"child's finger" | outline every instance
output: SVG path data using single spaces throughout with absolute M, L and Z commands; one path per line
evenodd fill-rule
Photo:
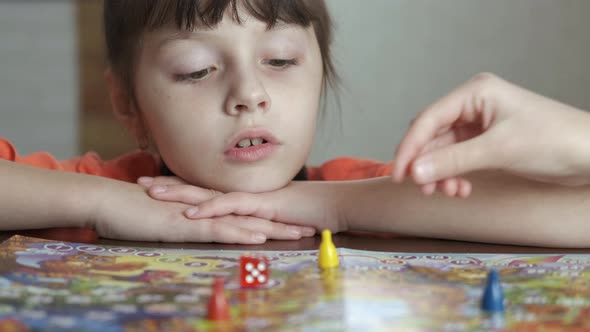
M 186 182 L 179 178 L 174 176 L 167 176 L 149 177 L 145 176 L 137 179 L 137 184 L 138 184 L 146 188 L 148 188 L 154 185 L 175 185 L 186 184 Z
M 192 205 L 196 205 L 202 202 L 217 196 L 222 195 L 222 193 L 214 190 L 202 188 L 190 185 L 156 185 L 148 188 L 148 193 L 152 198 L 163 201 L 168 201 L 179 202 Z
M 212 242 L 246 244 L 261 244 L 265 242 L 267 238 L 265 234 L 260 232 L 254 231 L 221 221 L 210 219 L 205 219 L 197 221 L 181 223 L 179 227 L 174 228 L 173 242 Z M 164 240 L 171 241 L 168 239 L 164 238 Z
M 252 216 L 268 220 L 274 220 L 275 214 L 272 208 L 266 208 L 265 203 L 269 201 L 263 198 L 263 194 L 254 194 L 235 192 L 215 197 L 185 211 L 185 216 L 190 219 L 211 218 L 233 214 L 245 216 Z
M 231 215 L 229 216 L 219 217 L 215 220 L 223 220 L 223 221 L 255 232 L 259 232 L 266 235 L 267 239 L 288 240 L 296 240 L 305 237 L 313 236 L 315 233 L 315 229 L 311 227 L 305 227 L 280 223 L 258 218 L 246 216 L 239 216 Z

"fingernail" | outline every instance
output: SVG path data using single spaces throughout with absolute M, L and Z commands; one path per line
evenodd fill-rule
M 303 227 L 302 235 L 305 236 L 311 236 L 315 235 L 316 231 L 314 228 L 306 227 L 304 229 Z
M 190 208 L 185 211 L 185 216 L 189 218 L 195 217 L 197 214 L 199 210 L 199 208 L 195 206 Z
M 158 185 L 151 187 L 151 189 L 150 189 L 152 193 L 157 194 L 163 193 L 167 191 L 167 187 L 162 185 Z
M 266 240 L 266 236 L 264 234 L 260 233 L 255 233 L 252 237 L 253 241 L 259 243 L 264 243 Z
M 431 156 L 425 156 L 417 160 L 414 166 L 414 175 L 416 180 L 421 183 L 428 183 L 433 181 L 434 173 L 434 168 Z
M 137 183 L 144 186 L 150 186 L 153 184 L 154 180 L 154 178 L 152 177 L 143 176 L 139 178 L 138 177 Z
M 297 237 L 301 237 L 301 228 L 296 226 L 287 226 L 287 232 L 290 236 Z

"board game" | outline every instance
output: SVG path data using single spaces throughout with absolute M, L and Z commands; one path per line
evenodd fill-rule
M 0 245 L 0 331 L 339 331 L 343 330 L 356 331 L 590 331 L 590 255 L 432 254 L 375 252 L 339 248 L 340 268 L 321 270 L 317 267 L 317 251 L 274 251 L 256 252 L 268 258 L 271 271 L 268 283 L 258 289 L 242 289 L 237 276 L 239 257 L 246 252 L 115 247 L 62 242 L 15 236 Z M 489 315 L 481 311 L 479 304 L 486 275 L 492 267 L 500 273 L 505 296 L 506 312 L 500 315 Z M 224 322 L 208 321 L 206 313 L 212 281 L 215 276 L 223 276 L 232 319 Z

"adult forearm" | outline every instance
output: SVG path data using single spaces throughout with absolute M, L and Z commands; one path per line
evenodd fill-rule
M 401 234 L 471 241 L 529 245 L 564 247 L 590 247 L 590 187 L 569 187 L 549 185 L 501 174 L 479 173 L 469 177 L 477 189 L 472 196 L 464 200 L 436 195 L 432 197 L 423 197 L 415 186 L 406 183 L 400 185 L 392 184 L 389 177 L 349 183 L 338 190 L 342 212 L 341 216 L 346 219 L 349 229 L 393 232 Z
M 18 164 L 0 159 L 0 183 L 3 187 L 0 191 L 0 230 L 30 229 L 52 227 L 76 227 L 85 226 L 88 221 L 96 202 L 96 189 L 100 187 L 106 179 L 86 175 L 46 170 Z

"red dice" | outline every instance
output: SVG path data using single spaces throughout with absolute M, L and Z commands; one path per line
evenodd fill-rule
M 268 258 L 264 256 L 260 255 L 244 255 L 240 257 L 240 276 L 241 286 L 247 288 L 263 285 L 267 283 L 269 279 L 269 269 Z

